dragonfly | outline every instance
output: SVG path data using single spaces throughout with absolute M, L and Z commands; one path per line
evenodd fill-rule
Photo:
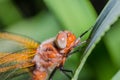
M 54 37 L 42 42 L 41 44 L 33 39 L 27 38 L 23 36 L 18 35 L 6 32 L 0 32 L 0 39 L 4 39 L 14 41 L 20 43 L 24 48 L 24 49 L 11 53 L 4 53 L 0 52 L 0 75 L 2 76 L 6 76 L 6 78 L 2 80 L 8 80 L 12 77 L 28 72 L 32 75 L 31 80 L 52 80 L 52 78 L 56 70 L 59 69 L 69 78 L 71 78 L 71 76 L 67 74 L 66 73 L 66 72 L 70 72 L 72 74 L 74 73 L 70 70 L 64 69 L 63 67 L 65 63 L 67 57 L 74 52 L 73 49 L 77 46 L 79 46 L 85 42 L 86 41 L 82 42 L 80 41 L 81 37 L 87 33 L 87 32 L 91 29 L 87 30 L 82 34 L 81 34 L 79 38 L 75 38 L 77 37 L 71 32 L 66 30 L 65 31 L 61 31 Z
M 40 43 L 28 38 L 20 36 L 14 34 L 6 33 L 0 33 L 0 39 L 5 39 L 15 41 L 21 44 L 25 48 L 22 50 L 11 53 L 5 53 L 5 54 L 1 52 L 0 55 L 0 78 L 4 77 L 6 78 L 1 80 L 8 80 L 13 77 L 29 72 L 31 75 L 30 79 L 35 80 L 52 80 L 53 75 L 54 75 L 56 70 L 59 69 L 69 78 L 71 78 L 66 72 L 74 73 L 70 70 L 64 69 L 63 67 L 68 56 L 72 54 L 75 51 L 72 51 L 75 47 L 80 46 L 87 41 L 81 41 L 82 36 L 84 36 L 90 29 L 89 29 L 87 30 L 77 38 L 76 37 L 72 32 L 68 31 L 60 31 L 56 36 L 56 37 L 49 39 L 45 41 L 40 44 Z M 101 37 L 103 33 L 104 33 L 115 20 L 114 21 L 113 17 L 117 18 L 120 13 L 120 12 L 115 13 L 117 14 L 113 14 L 110 12 L 116 12 L 115 9 L 115 8 L 119 9 L 120 0 L 110 0 L 108 4 L 105 9 L 98 18 L 98 19 L 94 26 L 88 39 L 87 38 L 88 44 L 86 45 L 88 45 L 84 53 L 85 53 L 90 50 L 88 49 L 95 44 L 93 43 L 96 42 L 100 35 Z M 81 70 L 81 66 L 85 65 L 83 64 L 81 64 L 80 69 L 77 70 L 79 71 Z M 81 62 L 83 61 L 84 62 L 87 60 L 85 59 L 84 58 Z M 88 54 L 84 54 L 84 55 L 88 57 Z M 106 23 L 103 21 L 107 21 L 107 23 Z M 77 75 L 76 73 L 75 77 Z

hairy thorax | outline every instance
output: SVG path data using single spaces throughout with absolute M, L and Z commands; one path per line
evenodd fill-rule
M 75 35 L 68 31 L 60 31 L 56 37 L 54 38 L 49 39 L 46 41 L 42 42 L 42 43 L 37 49 L 36 55 L 34 56 L 33 61 L 35 64 L 35 69 L 33 71 L 33 80 L 47 80 L 50 75 L 55 68 L 59 68 L 63 66 L 69 53 L 73 48 L 74 47 L 79 43 L 79 40 L 76 40 L 76 39 Z
M 34 73 L 36 77 L 37 74 L 43 73 L 47 73 L 42 75 L 44 76 L 41 76 L 41 80 L 42 80 L 42 77 L 47 77 L 43 79 L 47 80 L 45 79 L 49 77 L 47 76 L 52 72 L 55 67 L 59 66 L 62 62 L 63 57 L 55 47 L 53 42 L 50 42 L 46 43 L 48 42 L 43 42 L 39 47 L 37 50 L 37 52 L 33 60 L 34 63 L 35 61 L 36 67 L 35 65 L 35 69 L 33 73 L 33 75 Z M 36 80 L 38 79 L 33 79 Z M 40 80 L 39 78 L 38 80 Z

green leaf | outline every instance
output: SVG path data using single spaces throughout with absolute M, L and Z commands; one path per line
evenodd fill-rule
M 119 80 L 120 78 L 120 69 L 114 76 L 111 80 Z
M 93 49 L 97 43 L 99 41 L 100 41 L 101 38 L 110 27 L 117 19 L 119 17 L 120 13 L 120 0 L 110 0 L 100 15 L 97 20 L 94 26 L 90 36 L 88 39 L 88 43 L 86 48 L 84 52 L 82 58 L 81 56 L 81 60 L 79 65 L 75 73 L 73 78 L 71 79 L 73 80 L 77 80 L 78 77 L 80 72 L 82 69 L 82 68 L 84 65 L 88 57 Z
M 9 26 L 7 25 L 11 25 L 19 21 L 23 20 L 22 16 L 19 10 L 20 9 L 16 9 L 18 8 L 13 4 L 11 0 L 0 0 L 0 20 L 4 23 L 2 24 Z
M 65 29 L 69 30 L 75 33 L 77 36 L 82 33 L 90 27 L 92 26 L 96 18 L 96 15 L 95 11 L 89 1 L 90 0 L 44 0 L 44 1 L 50 10 L 55 14 L 57 19 L 58 19 Z
M 55 19 L 50 13 L 44 11 L 40 13 L 31 19 L 24 20 L 13 25 L 8 27 L 6 30 L 6 31 L 11 32 L 12 32 L 28 36 L 32 38 L 41 42 L 42 41 L 46 39 L 50 38 L 54 36 L 58 33 L 61 28 L 60 27 L 57 23 Z
M 113 25 L 112 26 L 112 27 L 110 31 L 108 32 L 104 38 L 104 41 L 106 45 L 107 49 L 109 52 L 110 57 L 112 61 L 116 67 L 120 68 L 120 39 L 119 35 L 120 33 L 120 19 Z

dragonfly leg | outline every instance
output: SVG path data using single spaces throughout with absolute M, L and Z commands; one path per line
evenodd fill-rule
M 90 28 L 81 34 L 78 38 L 75 43 L 77 45 L 73 47 L 79 46 L 82 42 L 80 42 L 80 40 L 87 32 L 88 34 L 88 30 L 89 31 L 94 27 L 90 27 Z M 84 41 L 83 40 L 83 42 L 84 42 Z
M 82 49 L 82 47 L 76 50 L 71 51 L 68 55 L 69 56 L 77 52 L 80 52 Z M 77 45 L 76 47 L 79 47 L 85 44 L 86 44 L 87 41 L 86 40 L 82 42 Z
M 67 72 L 71 73 L 73 76 L 73 72 L 74 71 L 65 69 L 62 67 L 60 67 L 60 71 L 62 71 L 69 79 L 73 78 L 65 72 Z
M 79 37 L 81 38 L 89 31 L 93 29 L 93 27 L 90 27 L 89 29 L 82 33 Z
M 48 80 L 52 80 L 52 78 L 54 75 L 57 69 L 57 66 L 50 75 Z
M 83 41 L 79 43 L 78 43 L 75 47 L 83 46 L 81 45 L 86 44 L 87 41 L 85 41 L 87 40 Z

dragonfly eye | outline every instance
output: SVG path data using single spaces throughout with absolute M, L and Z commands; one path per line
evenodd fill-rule
M 62 49 L 66 47 L 67 43 L 67 34 L 66 33 L 61 31 L 61 33 L 60 31 L 56 38 L 56 41 L 55 41 L 58 48 Z

